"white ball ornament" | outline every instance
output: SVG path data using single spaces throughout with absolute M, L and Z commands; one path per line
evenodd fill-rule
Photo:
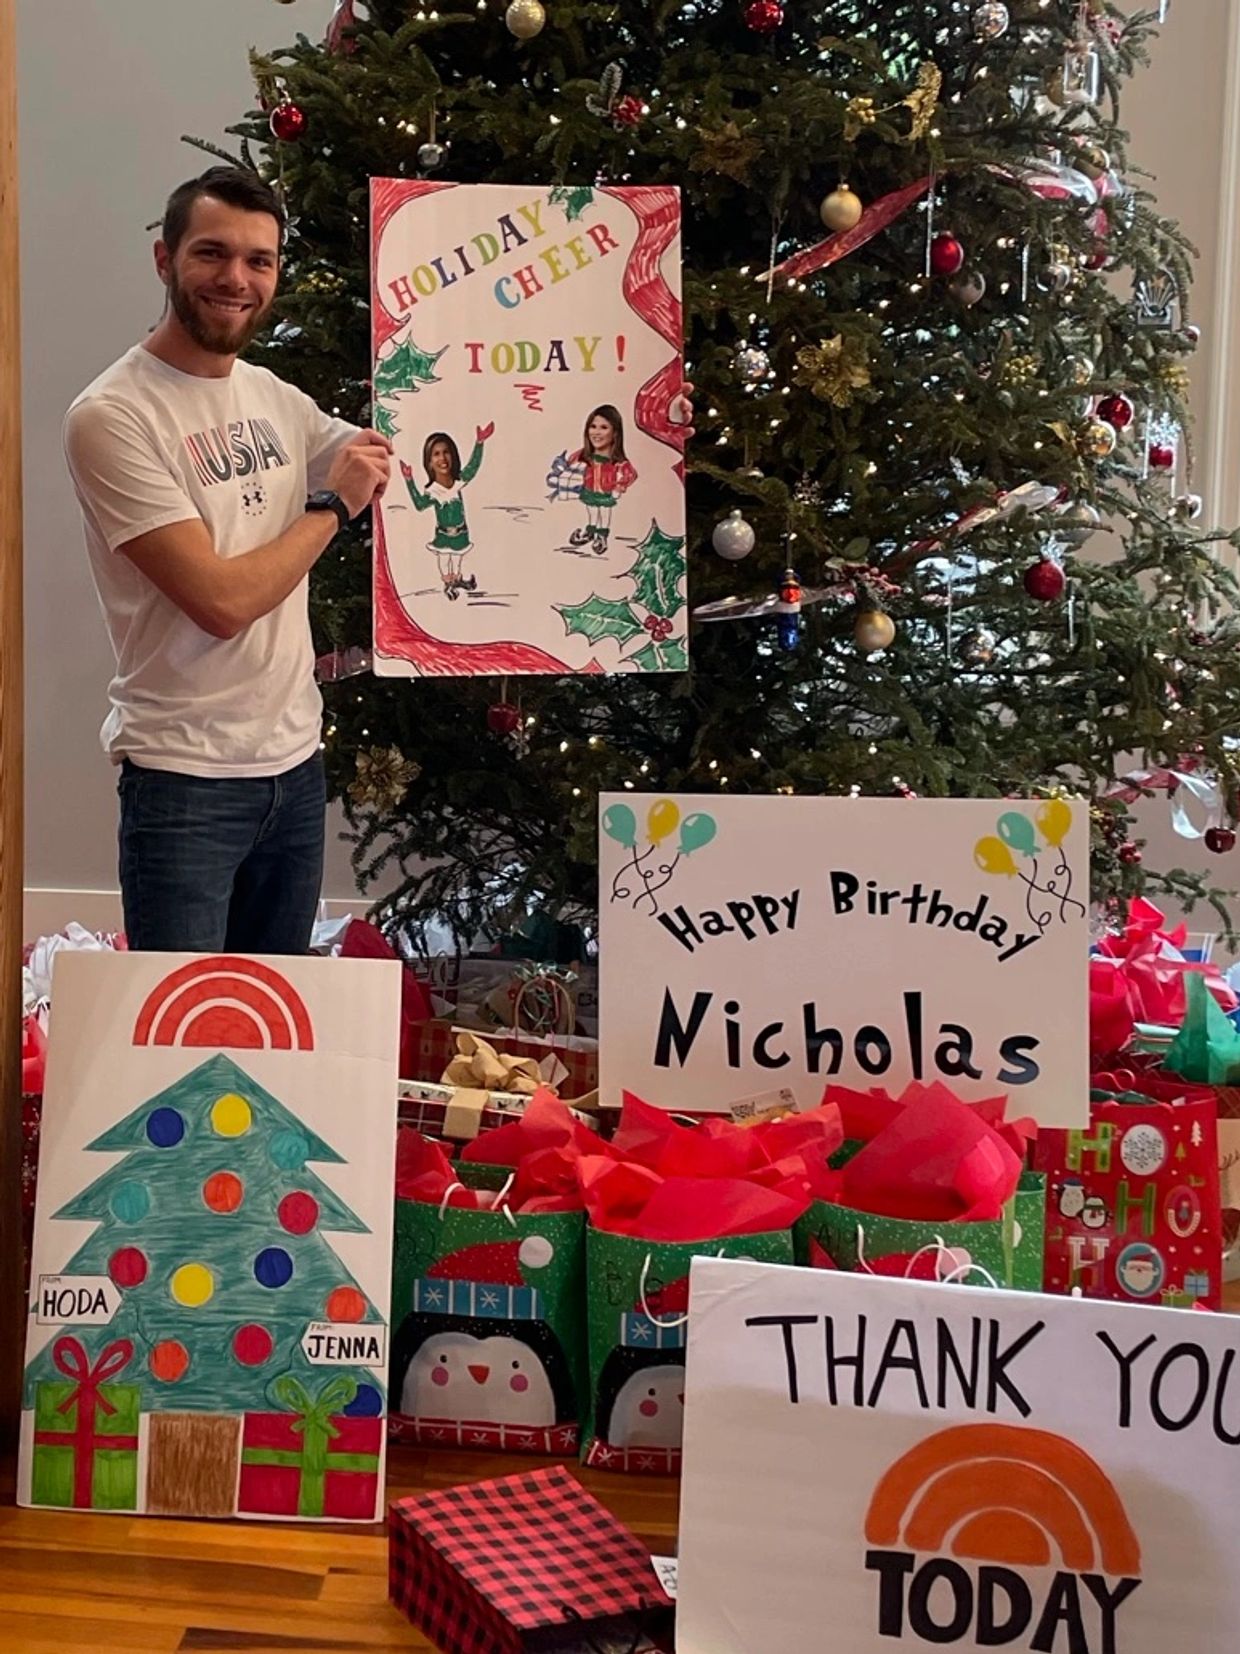
M 755 531 L 739 509 L 734 509 L 729 515 L 716 525 L 712 535 L 712 547 L 718 555 L 728 561 L 740 561 L 753 551 L 756 541 Z
M 505 23 L 510 33 L 519 40 L 528 40 L 537 36 L 546 24 L 546 11 L 540 0 L 512 0 L 505 14 Z

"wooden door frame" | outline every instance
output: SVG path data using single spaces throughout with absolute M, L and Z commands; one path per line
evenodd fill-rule
M 21 1255 L 20 1170 L 21 1146 L 20 1096 L 21 948 L 23 866 L 22 537 L 21 346 L 19 290 L 16 26 L 16 0 L 0 0 L 0 1450 L 13 1446 L 19 1414 L 25 1326 Z

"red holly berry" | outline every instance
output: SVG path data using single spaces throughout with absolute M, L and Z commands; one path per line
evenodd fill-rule
M 1061 566 L 1051 558 L 1042 558 L 1025 572 L 1023 584 L 1028 595 L 1040 601 L 1050 602 L 1062 597 L 1066 584 L 1066 577 Z
M 488 729 L 499 735 L 511 735 L 519 728 L 522 720 L 520 710 L 510 703 L 502 702 L 491 706 L 487 709 L 486 718 Z
M 307 120 L 305 113 L 298 105 L 286 100 L 277 105 L 270 115 L 270 127 L 273 134 L 278 140 L 291 142 L 300 139 L 306 130 Z
M 1215 826 L 1207 829 L 1204 835 L 1204 841 L 1207 849 L 1216 854 L 1224 854 L 1229 852 L 1235 847 L 1237 840 L 1236 832 L 1229 828 Z
M 632 95 L 625 95 L 618 100 L 612 111 L 613 122 L 618 127 L 638 125 L 643 114 L 643 106 L 639 97 Z
M 783 23 L 784 9 L 778 0 L 750 0 L 744 11 L 744 20 L 747 27 L 753 32 L 760 34 L 768 34 L 774 32 Z
M 1133 842 L 1124 843 L 1119 849 L 1118 856 L 1121 863 L 1128 866 L 1140 865 L 1142 858 L 1142 853 L 1139 847 Z
M 1097 405 L 1096 416 L 1118 430 L 1123 430 L 1130 426 L 1135 416 L 1135 410 L 1131 401 L 1124 395 L 1117 393 L 1106 397 Z

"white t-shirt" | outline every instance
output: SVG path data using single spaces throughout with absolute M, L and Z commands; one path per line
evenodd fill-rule
M 65 451 L 82 510 L 92 573 L 117 661 L 101 742 L 112 759 L 203 777 L 259 777 L 281 774 L 312 756 L 320 741 L 322 703 L 314 677 L 305 579 L 282 603 L 229 640 L 203 631 L 116 548 L 158 527 L 199 517 L 209 530 L 218 556 L 236 556 L 277 538 L 302 514 L 307 493 L 321 486 L 336 449 L 356 428 L 321 412 L 311 399 L 264 368 L 238 360 L 226 378 L 187 375 L 136 345 L 83 391 L 65 416 Z

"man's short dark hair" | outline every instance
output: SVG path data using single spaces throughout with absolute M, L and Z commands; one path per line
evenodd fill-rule
M 276 191 L 253 171 L 229 166 L 216 166 L 177 187 L 169 197 L 162 223 L 162 239 L 170 253 L 175 253 L 188 228 L 195 202 L 202 197 L 209 195 L 233 207 L 248 211 L 267 213 L 276 220 L 281 246 L 286 228 L 286 216 Z

